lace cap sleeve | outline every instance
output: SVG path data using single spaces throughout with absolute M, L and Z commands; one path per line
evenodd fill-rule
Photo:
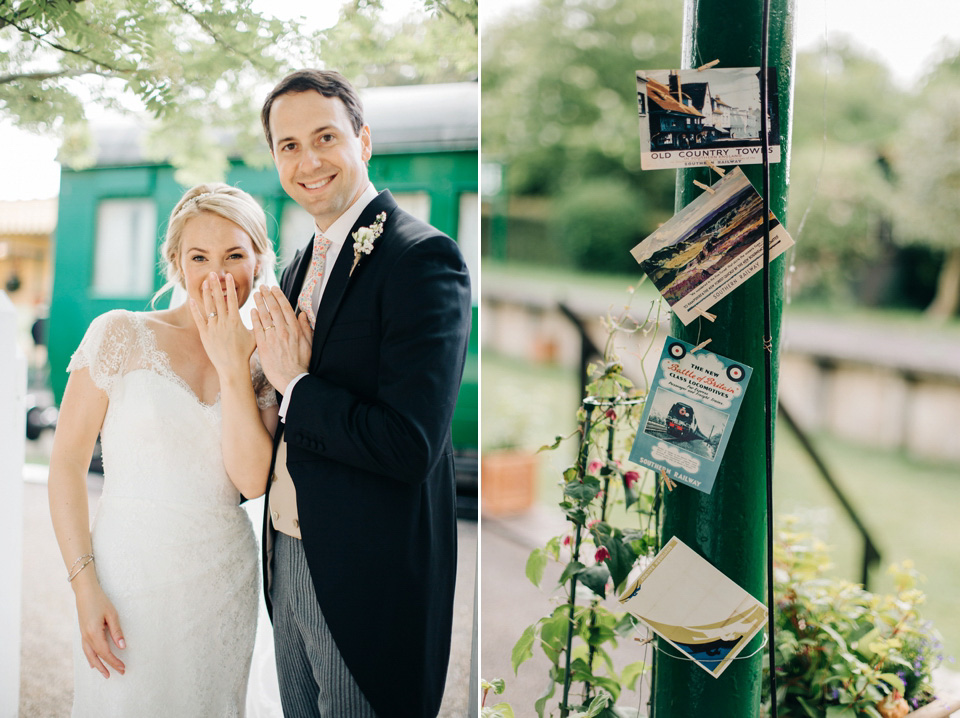
M 131 352 L 136 343 L 136 332 L 131 315 L 121 310 L 113 310 L 94 319 L 84 336 L 79 346 L 72 356 L 67 368 L 68 373 L 87 367 L 95 385 L 108 394 L 115 381 L 125 373 Z
M 251 371 L 253 386 L 257 400 L 258 408 L 265 409 L 277 405 L 276 391 L 264 374 L 258 353 L 255 351 L 252 358 Z

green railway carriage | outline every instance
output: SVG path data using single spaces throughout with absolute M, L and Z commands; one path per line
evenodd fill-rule
M 140 147 L 141 133 L 132 126 L 95 129 L 98 147 L 95 165 L 84 170 L 62 170 L 58 227 L 56 231 L 54 278 L 48 338 L 52 389 L 59 404 L 67 380 L 66 365 L 92 319 L 116 307 L 137 311 L 146 309 L 153 294 L 164 283 L 158 252 L 169 213 L 185 189 L 176 182 L 171 165 L 148 161 Z M 370 178 L 378 189 L 389 188 L 403 208 L 457 239 L 470 268 L 473 287 L 473 324 L 467 366 L 452 426 L 454 446 L 469 459 L 462 463 L 469 474 L 478 446 L 478 204 L 478 88 L 476 83 L 373 88 L 361 92 L 375 150 L 369 165 Z M 266 169 L 249 168 L 238 160 L 232 162 L 225 182 L 241 187 L 259 200 L 268 215 L 268 229 L 282 268 L 313 233 L 312 219 L 284 193 L 272 164 Z

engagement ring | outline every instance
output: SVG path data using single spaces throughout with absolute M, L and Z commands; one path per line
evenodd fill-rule
M 217 317 L 217 313 L 213 312 L 212 312 L 207 315 L 210 319 Z

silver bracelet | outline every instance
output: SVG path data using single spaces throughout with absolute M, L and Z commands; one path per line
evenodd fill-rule
M 90 553 L 81 556 L 75 561 L 68 571 L 68 576 L 67 578 L 68 582 L 72 582 L 80 572 L 90 564 L 94 559 L 94 555 Z M 76 568 L 78 564 L 82 564 L 77 568 Z

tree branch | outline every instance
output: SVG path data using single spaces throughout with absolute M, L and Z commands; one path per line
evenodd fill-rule
M 171 0 L 171 3 L 178 8 L 186 15 L 190 17 L 218 44 L 238 56 L 246 59 L 256 67 L 265 67 L 260 64 L 260 58 L 255 56 L 250 55 L 237 49 L 223 39 L 221 35 L 204 20 L 198 16 L 180 0 Z
M 97 66 L 115 73 L 128 73 L 132 71 L 131 69 L 124 69 L 115 67 L 101 60 L 99 60 L 88 55 L 83 51 L 67 47 L 38 34 L 29 28 L 22 26 L 11 20 L 8 24 L 21 32 L 50 47 L 66 54 L 72 54 Z
M 108 78 L 118 76 L 116 72 L 107 73 L 89 70 L 65 70 L 45 72 L 29 72 L 0 75 L 0 85 L 8 84 L 17 80 L 38 81 L 53 79 L 68 78 L 77 77 L 90 74 Z

